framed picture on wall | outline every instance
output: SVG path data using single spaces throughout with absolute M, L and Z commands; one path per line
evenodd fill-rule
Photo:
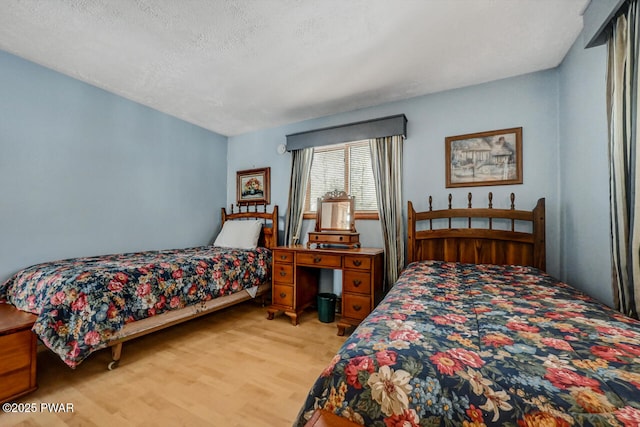
M 504 129 L 449 137 L 445 137 L 446 175 L 446 188 L 460 187 L 519 184 L 523 184 L 522 157 L 522 127 Z
M 268 166 L 267 168 L 263 168 L 239 171 L 237 173 L 237 205 L 256 204 L 270 204 L 270 169 Z

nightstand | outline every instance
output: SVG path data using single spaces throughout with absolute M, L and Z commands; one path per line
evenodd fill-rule
M 36 355 L 37 343 L 35 334 L 30 331 L 37 317 L 33 314 L 21 311 L 8 304 L 0 303 L 0 385 L 0 403 L 14 400 L 23 395 L 33 391 L 37 388 L 36 379 Z

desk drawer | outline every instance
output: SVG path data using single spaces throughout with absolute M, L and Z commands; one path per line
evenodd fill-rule
M 279 285 L 275 284 L 273 288 L 273 292 L 272 297 L 273 303 L 277 305 L 289 307 L 293 307 L 293 286 Z
M 273 261 L 279 263 L 293 263 L 294 258 L 293 251 L 275 250 L 273 256 Z
M 371 300 L 369 296 L 358 295 L 354 294 L 347 293 L 343 293 L 343 316 L 347 318 L 352 318 L 361 320 L 365 318 L 370 312 L 370 302 Z
M 316 252 L 312 253 L 297 253 L 297 265 L 311 266 L 321 268 L 342 268 L 342 260 L 340 255 L 333 255 L 323 254 L 320 252 Z
M 293 273 L 294 269 L 292 264 L 282 264 L 278 262 L 274 263 L 273 274 L 272 273 L 274 283 L 293 285 L 294 277 Z
M 345 256 L 345 263 L 344 268 L 358 269 L 363 270 L 370 270 L 371 266 L 371 257 L 361 256 Z
M 344 270 L 343 273 L 343 292 L 354 292 L 369 295 L 370 293 L 370 273 L 358 271 Z

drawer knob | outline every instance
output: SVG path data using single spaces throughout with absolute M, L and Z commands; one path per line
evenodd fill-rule
M 356 311 L 360 311 L 362 308 L 362 306 L 360 305 L 353 305 L 353 309 Z
M 281 277 L 282 276 L 283 277 L 287 275 L 288 274 L 284 271 L 280 271 L 279 273 Z
M 359 267 L 362 263 L 362 261 L 360 260 L 354 260 L 353 263 L 356 267 Z
M 362 281 L 360 280 L 353 280 L 353 284 L 355 287 L 359 287 L 362 283 Z
M 281 255 L 281 260 L 285 260 L 289 257 L 287 255 Z
M 285 298 L 287 295 L 286 293 L 282 292 L 281 291 L 280 296 L 281 298 Z
M 315 257 L 313 261 L 315 263 L 320 263 L 322 261 L 322 257 Z

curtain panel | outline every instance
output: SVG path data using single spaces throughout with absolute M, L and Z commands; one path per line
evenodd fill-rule
M 301 240 L 301 233 L 303 220 L 305 197 L 310 175 L 314 149 L 310 148 L 301 149 L 291 151 L 292 155 L 290 186 L 286 216 L 284 240 L 284 245 L 290 245 L 299 244 Z
M 385 276 L 386 280 L 385 291 L 396 282 L 398 276 L 404 265 L 405 260 L 404 229 L 402 217 L 402 175 L 403 137 L 399 135 L 370 140 L 370 146 L 378 206 L 378 210 L 384 243 L 385 259 Z
M 640 310 L 640 212 L 639 175 L 637 171 L 639 160 L 637 125 L 638 121 L 638 61 L 639 55 L 637 1 L 630 1 L 627 11 L 618 17 L 613 24 L 613 31 L 608 43 L 607 88 L 607 108 L 609 133 L 611 243 L 612 247 L 613 283 L 616 309 L 636 319 Z

